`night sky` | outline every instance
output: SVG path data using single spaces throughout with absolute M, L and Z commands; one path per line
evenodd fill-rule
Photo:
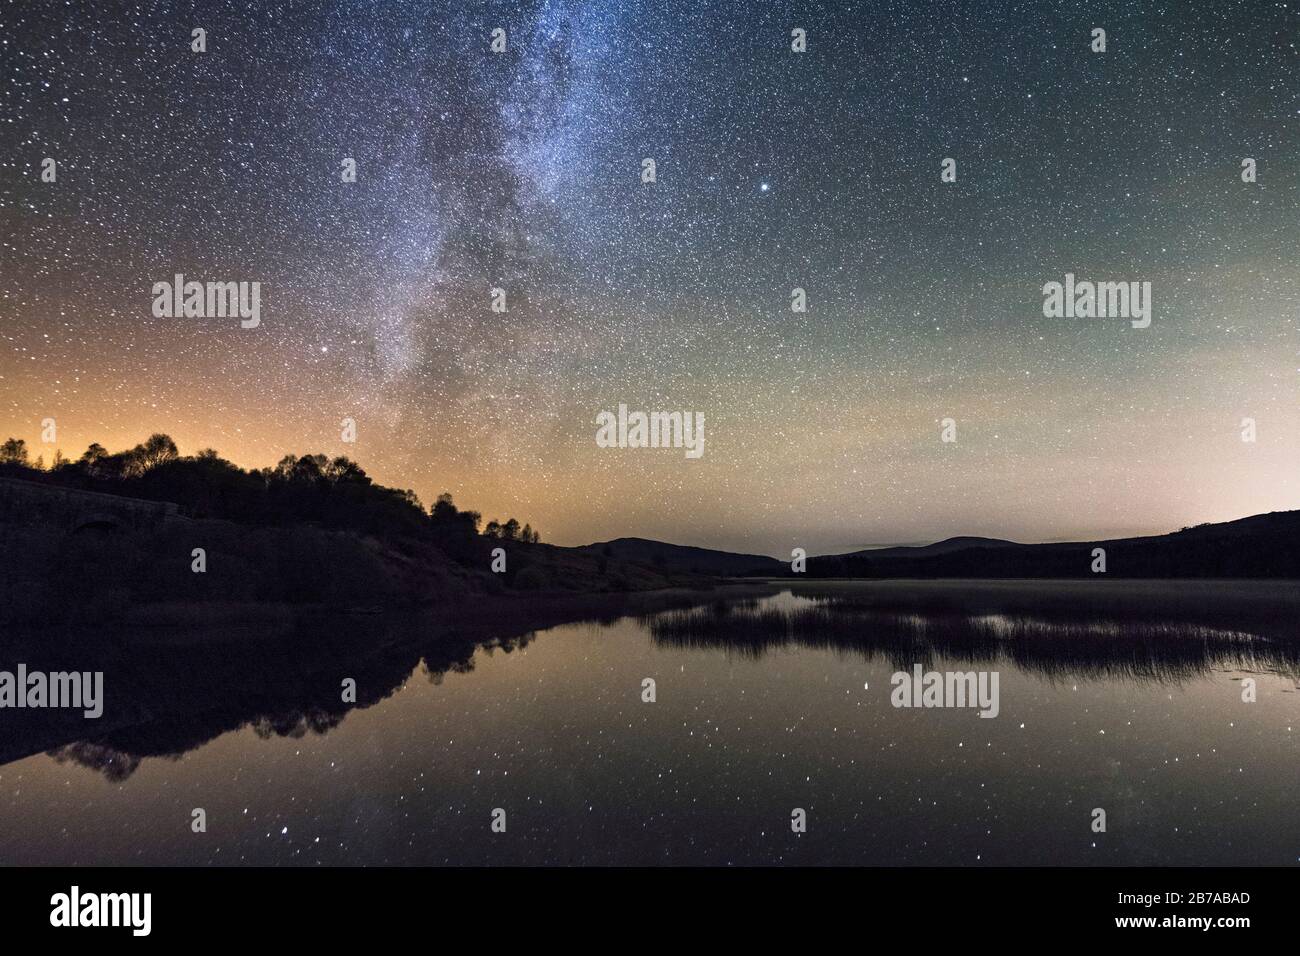
M 926 3 L 681 2 L 0 3 L 0 433 L 25 438 L 33 454 L 77 456 L 94 440 L 115 451 L 164 430 L 189 454 L 210 445 L 243 467 L 271 465 L 286 452 L 348 454 L 381 482 L 532 524 L 552 543 L 578 544 L 625 535 L 784 555 L 983 534 L 1038 541 L 1158 532 L 1300 504 L 1300 4 L 1276 2 Z M 179 272 L 193 280 L 262 282 L 261 326 L 242 330 L 237 319 L 154 318 L 150 286 Z M 1042 286 L 1070 272 L 1083 279 L 1152 282 L 1152 326 L 1135 330 L 1125 318 L 1044 318 Z M 597 448 L 595 415 L 618 407 L 703 412 L 706 451 Z M 58 422 L 57 445 L 39 443 L 45 417 Z M 507 313 L 491 311 L 491 288 L 507 290 Z M 807 290 L 808 312 L 791 312 L 792 288 Z M 1092 28 L 1107 30 L 1107 52 L 1090 51 Z M 940 182 L 943 158 L 957 160 L 957 182 Z M 42 158 L 57 160 L 57 182 L 41 182 Z M 489 50 L 493 28 L 507 30 L 507 52 Z M 207 53 L 191 52 L 193 28 L 207 30 Z M 807 53 L 791 52 L 793 28 L 807 30 Z M 357 182 L 340 181 L 343 158 L 356 158 Z M 940 442 L 942 419 L 956 420 L 957 442 Z M 356 444 L 340 440 L 342 419 L 356 419 Z M 1257 182 L 1241 181 L 1244 157 L 1257 160 Z M 1245 417 L 1257 420 L 1257 442 L 1240 440 Z M 640 182 L 645 157 L 656 160 L 657 182 Z

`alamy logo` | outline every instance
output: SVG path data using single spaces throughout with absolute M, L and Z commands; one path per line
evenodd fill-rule
M 910 674 L 906 671 L 895 672 L 890 680 L 895 689 L 891 693 L 891 704 L 896 708 L 954 708 L 979 707 L 981 718 L 995 718 L 1000 711 L 999 692 L 999 672 L 951 672 L 923 671 L 922 665 L 917 663 Z
M 103 672 L 28 672 L 25 664 L 19 663 L 15 672 L 0 671 L 0 708 L 82 708 L 84 718 L 98 719 L 103 713 Z
M 1042 290 L 1044 296 L 1043 315 L 1049 318 L 1099 318 L 1118 317 L 1131 319 L 1131 327 L 1142 329 L 1150 327 L 1152 308 L 1152 282 L 1105 281 L 1096 283 L 1088 281 L 1076 282 L 1074 273 L 1066 273 L 1064 284 L 1054 281 L 1046 283 Z
M 69 893 L 56 893 L 51 898 L 50 924 L 54 927 L 130 927 L 136 937 L 148 936 L 151 931 L 151 893 L 81 893 L 78 886 L 73 885 Z
M 602 448 L 686 448 L 685 458 L 699 459 L 704 451 L 704 414 L 699 412 L 650 412 L 634 411 L 629 413 L 626 404 L 619 404 L 617 414 L 602 410 L 596 417 L 597 430 L 595 443 Z
M 261 282 L 211 282 L 185 281 L 182 274 L 176 274 L 173 282 L 155 282 L 152 287 L 153 302 L 152 313 L 156 318 L 215 318 L 240 317 L 242 328 L 251 329 L 260 326 L 260 314 Z

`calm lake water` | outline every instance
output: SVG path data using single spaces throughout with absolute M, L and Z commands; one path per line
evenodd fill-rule
M 874 865 L 1211 864 L 1296 865 L 1300 860 L 1300 631 L 1292 584 L 950 582 L 771 586 L 768 596 L 514 634 L 462 634 L 411 622 L 365 620 L 269 646 L 265 639 L 198 647 L 184 634 L 106 637 L 94 661 L 106 671 L 103 726 L 65 716 L 0 710 L 0 864 L 870 864 Z M 998 672 L 999 714 L 982 720 L 974 709 L 892 707 L 890 675 L 918 663 L 926 670 Z M 88 667 L 83 647 L 52 641 L 6 650 L 4 665 Z M 356 679 L 360 705 L 341 703 L 341 680 Z M 791 832 L 792 809 L 807 811 L 807 832 Z M 491 832 L 493 809 L 505 809 L 506 833 Z M 1106 833 L 1092 832 L 1094 807 L 1106 811 Z M 206 833 L 190 829 L 195 807 L 206 811 Z M 1256 702 L 1243 702 L 1243 677 L 1256 680 Z M 643 679 L 655 680 L 656 701 L 642 702 Z

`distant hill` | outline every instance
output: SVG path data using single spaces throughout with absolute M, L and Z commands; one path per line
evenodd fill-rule
M 572 550 L 627 562 L 638 563 L 669 572 L 734 576 L 749 575 L 778 575 L 789 569 L 788 564 L 767 556 L 735 553 L 673 544 L 641 538 L 629 537 L 583 546 Z
M 1016 542 L 1007 540 L 974 536 L 957 536 L 927 545 L 911 546 L 897 546 L 853 552 L 852 556 L 875 558 L 894 557 L 921 557 L 979 547 L 991 547 L 1018 546 Z
M 1093 550 L 1104 549 L 1108 577 L 1185 578 L 1300 578 L 1300 510 L 1257 515 L 1222 523 L 1204 524 L 1163 535 L 1052 544 L 1018 544 L 997 539 L 953 538 L 924 548 L 890 548 L 808 559 L 807 577 L 925 578 L 1004 577 L 1051 578 L 1092 577 Z
M 1221 523 L 1199 525 L 1164 535 L 1044 544 L 1023 544 L 999 538 L 957 536 L 927 545 L 890 547 L 808 558 L 806 572 L 795 576 L 788 562 L 765 556 L 683 546 L 641 538 L 622 538 L 566 550 L 675 574 L 825 578 L 1062 578 L 1093 577 L 1094 549 L 1106 551 L 1106 576 L 1120 578 L 1300 578 L 1300 510 L 1256 515 Z

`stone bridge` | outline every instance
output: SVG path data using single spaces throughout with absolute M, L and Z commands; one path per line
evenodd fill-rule
M 36 524 L 56 527 L 70 533 L 88 530 L 140 530 L 154 527 L 170 521 L 183 520 L 176 503 L 146 500 L 79 490 L 18 479 L 0 478 L 0 524 Z

